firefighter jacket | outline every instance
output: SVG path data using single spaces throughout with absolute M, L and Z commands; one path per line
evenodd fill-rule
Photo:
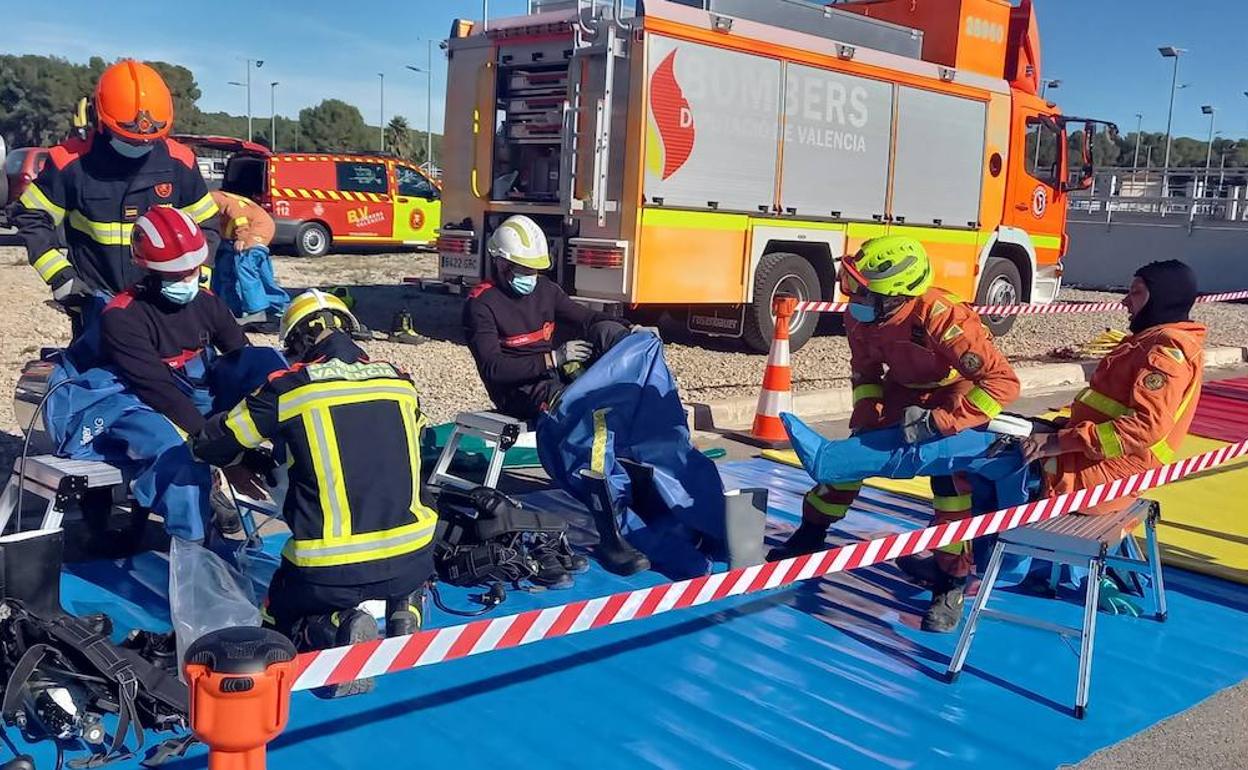
M 571 300 L 559 285 L 540 275 L 535 289 L 530 295 L 519 295 L 505 287 L 485 282 L 473 288 L 468 296 L 463 315 L 468 345 L 488 394 L 499 408 L 508 411 L 507 406 L 530 391 L 538 392 L 549 379 L 557 378 L 548 355 L 552 351 L 557 321 L 572 328 L 577 335 L 585 335 L 592 324 L 612 318 L 605 314 L 591 310 Z
M 1099 363 L 1086 388 L 1077 395 L 1070 408 L 1071 416 L 1066 426 L 1057 433 L 1062 454 L 1046 462 L 1046 478 L 1050 493 L 1063 493 L 1118 479 L 1172 462 L 1192 422 L 1202 383 L 1205 326 L 1188 321 L 1155 325 L 1125 339 Z
M 290 485 L 282 513 L 293 534 L 283 550 L 283 558 L 304 572 L 308 581 L 326 585 L 361 585 L 390 579 L 421 567 L 422 551 L 432 543 L 437 517 L 420 499 L 420 430 L 424 423 L 416 389 L 409 377 L 388 362 L 373 362 L 343 333 L 333 333 L 310 351 L 307 361 L 271 375 L 269 381 L 228 412 L 212 418 L 193 442 L 194 455 L 207 462 L 226 466 L 236 461 L 242 451 L 269 441 L 285 449 Z
M 864 324 L 846 314 L 846 329 L 851 352 L 851 378 L 855 404 L 850 426 L 853 430 L 868 430 L 897 423 L 906 407 L 915 405 L 930 409 L 935 426 L 945 437 L 991 420 L 1019 395 L 1020 382 L 1006 359 L 993 345 L 991 336 L 974 310 L 943 289 L 932 288 L 878 323 Z
M 201 290 L 189 304 L 179 305 L 166 300 L 160 293 L 158 280 L 149 279 L 117 295 L 105 308 L 100 320 L 101 350 L 104 361 L 113 366 L 121 378 L 140 400 L 167 418 L 185 433 L 194 434 L 203 427 L 204 419 L 190 394 L 192 374 L 193 362 L 213 350 L 228 354 L 247 346 L 247 339 L 225 303 L 210 292 Z
M 271 216 L 258 204 L 247 197 L 215 189 L 211 194 L 220 211 L 219 226 L 223 240 L 232 241 L 240 252 L 257 246 L 268 248 L 272 241 L 275 233 L 275 223 Z
M 206 232 L 210 261 L 219 240 L 216 220 L 217 206 L 209 194 L 192 151 L 172 140 L 161 140 L 141 159 L 129 159 L 120 155 L 103 139 L 94 142 L 72 139 L 53 147 L 42 171 L 21 196 L 11 218 L 27 247 L 29 261 L 42 279 L 54 289 L 75 278 L 84 282 L 87 288 L 115 295 L 139 280 L 144 273 L 131 262 L 130 237 L 134 222 L 154 205 L 178 206 Z M 65 243 L 61 243 L 56 228 L 64 225 Z

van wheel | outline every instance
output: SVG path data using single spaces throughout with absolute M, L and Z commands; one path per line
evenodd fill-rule
M 296 235 L 295 244 L 298 255 L 307 258 L 314 258 L 321 257 L 328 253 L 331 243 L 329 232 L 323 225 L 315 222 L 309 222 L 301 226 Z
M 778 252 L 763 256 L 756 270 L 754 291 L 751 304 L 746 308 L 744 338 L 750 348 L 759 352 L 767 352 L 770 348 L 774 331 L 774 318 L 771 311 L 773 299 L 780 294 L 794 296 L 800 301 L 818 300 L 822 295 L 820 281 L 814 268 L 808 261 L 797 255 Z M 818 314 L 807 311 L 799 311 L 790 319 L 790 351 L 797 351 L 811 338 L 818 321 Z
M 984 305 L 1002 305 L 1019 304 L 1024 296 L 1021 277 L 1018 267 L 1010 260 L 998 257 L 990 257 L 986 260 L 984 272 L 981 277 L 975 304 Z M 1008 333 L 1014 324 L 1017 316 L 1013 315 L 1003 316 L 983 316 L 982 320 L 984 324 L 994 336 L 1002 336 Z

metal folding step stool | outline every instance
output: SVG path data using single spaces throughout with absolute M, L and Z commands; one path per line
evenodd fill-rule
M 947 670 L 948 681 L 954 681 L 963 668 L 980 619 L 984 617 L 1053 632 L 1064 637 L 1080 639 L 1079 666 L 1074 715 L 1082 720 L 1088 703 L 1101 578 L 1108 567 L 1127 572 L 1138 587 L 1137 574 L 1150 574 L 1156 620 L 1164 622 L 1167 614 L 1156 524 L 1160 517 L 1160 505 L 1155 501 L 1140 499 L 1123 511 L 1104 515 L 1065 515 L 1040 524 L 1007 531 L 999 536 L 970 615 L 963 629 Z M 1005 554 L 1016 554 L 1051 562 L 1049 589 L 1056 592 L 1062 565 L 1079 566 L 1088 568 L 1082 626 L 1072 627 L 987 608 Z M 1148 555 L 1143 554 L 1133 532 L 1142 519 L 1145 525 Z
M 106 463 L 96 461 L 63 459 L 50 455 L 38 455 L 16 460 L 7 484 L 0 498 L 0 534 L 6 530 L 11 518 L 22 515 L 17 509 L 20 487 L 24 485 L 25 495 L 47 502 L 39 529 L 59 528 L 67 512 L 76 507 L 88 490 L 114 487 L 123 483 L 123 478 L 120 470 Z M 25 465 L 24 484 L 21 484 L 23 464 Z
M 455 424 L 428 480 L 429 485 L 435 487 L 445 487 L 467 491 L 480 486 L 495 488 L 502 473 L 506 453 L 514 447 L 534 446 L 535 434 L 524 421 L 493 412 L 463 412 L 456 417 Z M 453 474 L 450 469 L 463 438 L 470 436 L 483 440 L 492 451 L 483 480 L 479 483 Z

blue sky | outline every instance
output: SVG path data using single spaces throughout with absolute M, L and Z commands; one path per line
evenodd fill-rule
M 440 132 L 446 69 L 435 42 L 445 37 L 453 17 L 479 18 L 482 4 L 475 0 L 376 0 L 352 3 L 339 0 L 300 0 L 299 4 L 258 0 L 216 0 L 197 14 L 182 3 L 148 0 L 59 0 L 24 6 L 21 21 L 9 15 L 2 43 L 5 52 L 55 54 L 83 62 L 92 54 L 160 59 L 184 64 L 194 70 L 203 93 L 202 108 L 244 114 L 245 94 L 227 82 L 244 78 L 246 58 L 265 59 L 263 69 L 253 71 L 253 115 L 269 116 L 269 82 L 277 80 L 277 112 L 286 116 L 330 96 L 357 104 L 371 123 L 378 119 L 379 72 L 385 72 L 385 114 L 404 114 L 415 127 L 425 127 L 426 76 L 405 70 L 405 65 L 425 66 L 428 39 L 434 39 L 433 126 Z M 1209 119 L 1200 113 L 1200 104 L 1217 105 L 1217 129 L 1229 136 L 1248 136 L 1248 75 L 1243 30 L 1248 29 L 1248 3 L 1237 0 L 1037 0 L 1045 75 L 1063 81 L 1050 95 L 1069 113 L 1116 120 L 1124 132 L 1135 130 L 1135 112 L 1144 113 L 1144 130 L 1164 131 L 1172 64 L 1158 55 L 1156 46 L 1170 44 L 1190 49 L 1181 62 L 1179 82 L 1191 84 L 1179 92 L 1175 110 L 1175 133 L 1205 137 Z M 526 0 L 492 0 L 491 17 L 524 12 Z

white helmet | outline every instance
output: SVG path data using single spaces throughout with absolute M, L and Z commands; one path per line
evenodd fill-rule
M 546 236 L 538 225 L 529 217 L 522 215 L 514 215 L 505 220 L 490 236 L 487 246 L 487 251 L 491 257 L 500 258 L 533 270 L 546 270 L 552 266 Z

